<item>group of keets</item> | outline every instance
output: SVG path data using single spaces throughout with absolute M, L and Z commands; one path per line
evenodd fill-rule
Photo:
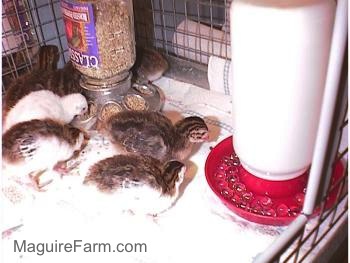
M 77 157 L 87 144 L 89 137 L 87 132 L 74 127 L 70 124 L 75 117 L 84 114 L 88 109 L 88 104 L 85 97 L 81 93 L 80 87 L 75 84 L 79 75 L 69 62 L 63 69 L 57 69 L 57 63 L 59 55 L 57 46 L 45 46 L 39 49 L 39 60 L 37 68 L 26 75 L 19 78 L 6 92 L 3 111 L 3 130 L 2 141 L 3 175 L 14 180 L 22 185 L 28 185 L 39 191 L 50 182 L 40 183 L 40 176 L 46 171 L 55 169 L 58 164 L 66 162 Z M 112 116 L 101 125 L 99 131 L 110 140 L 112 144 L 121 153 L 100 161 L 91 166 L 83 181 L 83 185 L 95 187 L 99 192 L 122 201 L 128 209 L 136 213 L 142 213 L 155 215 L 168 209 L 178 197 L 180 185 L 184 179 L 185 169 L 184 161 L 190 155 L 193 144 L 205 141 L 209 138 L 208 128 L 203 119 L 195 116 L 185 118 L 173 124 L 166 116 L 159 112 L 133 111 L 121 111 Z

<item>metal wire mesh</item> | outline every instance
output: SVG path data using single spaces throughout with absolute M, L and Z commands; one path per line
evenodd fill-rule
M 49 44 L 56 45 L 59 49 L 62 55 L 58 67 L 62 67 L 67 60 L 68 56 L 68 50 L 60 8 L 60 4 L 59 0 L 3 0 L 2 17 L 2 91 L 4 92 L 7 86 L 13 81 L 21 75 L 33 69 L 33 66 L 36 62 L 36 54 L 40 46 Z
M 336 105 L 327 153 L 328 161 L 326 160 L 323 170 L 323 178 L 327 171 L 332 173 L 336 166 L 340 161 L 344 168 L 341 176 L 328 182 L 325 191 L 319 191 L 320 195 L 319 207 L 314 211 L 317 216 L 315 219 L 311 219 L 309 224 L 302 230 L 298 237 L 295 238 L 296 241 L 293 248 L 280 257 L 280 255 L 277 256 L 280 262 L 305 262 L 311 257 L 315 249 L 320 247 L 324 239 L 331 234 L 335 227 L 342 224 L 346 226 L 348 206 L 348 142 L 347 138 L 348 120 L 348 82 L 347 75 L 348 63 L 346 54 L 343 68 L 343 72 L 340 87 L 336 101 Z M 336 199 L 330 208 L 329 206 L 329 197 L 331 192 L 335 193 Z M 347 230 L 341 234 L 347 235 Z M 328 262 L 324 258 L 322 262 Z
M 228 14 L 230 0 L 134 0 L 135 25 L 137 46 L 152 46 L 163 52 L 170 57 L 176 57 L 202 65 L 206 65 L 210 56 L 213 55 L 230 60 L 230 38 Z M 63 66 L 68 60 L 68 50 L 60 8 L 60 0 L 3 0 L 2 23 L 2 92 L 17 78 L 32 69 L 36 62 L 36 56 L 39 46 L 46 44 L 58 45 L 61 55 L 59 67 Z M 282 262 L 300 262 L 307 261 L 312 255 L 315 248 L 322 245 L 322 241 L 334 230 L 335 226 L 347 218 L 348 176 L 347 164 L 348 166 L 347 141 L 345 146 L 340 144 L 342 138 L 347 135 L 347 88 L 339 96 L 337 103 L 338 107 L 335 115 L 333 133 L 330 142 L 330 159 L 324 170 L 331 169 L 337 161 L 342 160 L 346 168 L 343 175 L 337 182 L 333 182 L 332 187 L 338 189 L 336 201 L 331 208 L 325 209 L 327 197 L 332 188 L 322 191 L 319 214 L 309 222 L 275 259 Z
M 210 55 L 215 55 L 224 58 L 230 58 L 230 38 L 228 30 L 228 8 L 230 1 L 226 0 L 217 1 L 211 0 L 202 1 L 196 0 L 184 0 L 180 1 L 170 0 L 158 0 L 146 1 L 134 0 L 136 30 L 138 43 L 146 43 L 162 50 L 167 54 L 179 57 L 202 64 L 207 64 Z M 149 24 L 150 18 L 153 24 Z

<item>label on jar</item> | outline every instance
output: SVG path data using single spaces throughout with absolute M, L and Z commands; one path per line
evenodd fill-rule
M 100 60 L 97 40 L 96 36 L 95 23 L 93 12 L 93 8 L 91 3 L 78 3 L 65 0 L 61 0 L 61 7 L 65 28 L 66 35 L 70 54 L 70 60 L 74 63 L 86 68 L 98 68 Z

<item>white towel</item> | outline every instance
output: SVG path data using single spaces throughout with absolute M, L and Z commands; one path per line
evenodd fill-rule
M 231 60 L 228 60 L 220 58 L 215 56 L 211 56 L 209 59 L 208 68 L 208 80 L 210 88 L 210 90 L 220 92 L 226 95 L 232 95 L 232 73 Z
M 155 222 L 149 218 L 113 214 L 113 210 L 90 217 L 102 204 L 94 202 L 87 203 L 87 211 L 79 200 L 85 196 L 81 188 L 81 181 L 90 164 L 115 153 L 108 140 L 99 135 L 93 135 L 82 157 L 83 165 L 77 174 L 62 178 L 58 176 L 55 184 L 49 185 L 46 193 L 38 193 L 33 201 L 28 195 L 27 203 L 6 205 L 3 210 L 7 220 L 12 214 L 12 226 L 8 220 L 4 226 L 9 227 L 23 224 L 22 228 L 3 240 L 3 254 L 7 262 L 27 263 L 56 262 L 80 260 L 105 262 L 148 263 L 207 262 L 225 262 L 234 257 L 234 262 L 252 262 L 254 257 L 268 246 L 285 228 L 259 225 L 242 219 L 226 208 L 210 189 L 205 179 L 204 166 L 211 147 L 232 134 L 231 115 L 225 112 L 230 111 L 229 96 L 163 77 L 154 83 L 163 89 L 166 99 L 164 107 L 164 113 L 175 122 L 182 115 L 196 115 L 205 117 L 210 129 L 210 141 L 202 144 L 198 151 L 194 153 L 187 164 L 188 170 L 183 192 L 173 208 L 158 217 Z M 81 240 L 88 243 L 110 243 L 115 246 L 118 242 L 147 243 L 148 253 L 83 253 L 81 249 L 75 253 L 47 253 L 43 256 L 39 256 L 35 253 L 13 253 L 14 239 L 19 241 L 55 243 L 54 241 L 71 243 L 75 240 Z M 309 224 L 307 229 L 314 229 Z M 4 199 L 5 204 L 10 201 Z
M 173 42 L 175 49 L 175 53 L 180 56 L 187 58 L 203 63 L 208 64 L 209 55 L 212 54 L 217 56 L 231 58 L 231 52 L 230 48 L 227 44 L 230 40 L 230 35 L 224 31 L 215 29 L 197 22 L 187 19 L 185 19 L 179 24 L 173 37 Z
M 173 208 L 159 216 L 156 223 L 148 218 L 139 218 L 114 213 L 113 209 L 105 213 L 97 214 L 102 204 L 94 202 L 86 202 L 81 182 L 89 166 L 96 161 L 112 154 L 112 148 L 108 140 L 99 135 L 93 135 L 81 159 L 82 163 L 79 171 L 63 178 L 58 177 L 49 187 L 46 193 L 37 193 L 35 200 L 28 200 L 29 205 L 22 204 L 27 209 L 23 212 L 17 205 L 6 206 L 7 220 L 11 215 L 13 225 L 8 220 L 6 227 L 15 226 L 22 223 L 23 227 L 4 241 L 4 252 L 9 262 L 27 263 L 32 262 L 70 262 L 74 259 L 96 259 L 105 262 L 159 263 L 164 262 L 190 262 L 194 261 L 205 262 L 225 261 L 232 256 L 232 247 L 237 251 L 234 259 L 238 262 L 251 262 L 254 256 L 265 249 L 268 245 L 280 232 L 281 228 L 257 225 L 240 218 L 226 208 L 210 189 L 205 178 L 204 167 L 210 148 L 215 146 L 218 142 L 232 134 L 230 96 L 207 90 L 185 83 L 163 77 L 155 83 L 163 89 L 166 99 L 163 112 L 174 121 L 182 116 L 195 115 L 204 117 L 210 129 L 210 141 L 202 144 L 186 164 L 188 170 L 181 196 Z M 80 239 L 86 242 L 132 242 L 146 242 L 148 247 L 148 253 L 49 253 L 44 257 L 40 257 L 33 253 L 13 253 L 13 239 L 35 242 L 71 242 L 75 239 Z M 254 247 L 250 244 L 254 239 Z

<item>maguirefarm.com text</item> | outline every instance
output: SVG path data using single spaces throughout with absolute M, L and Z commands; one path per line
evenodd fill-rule
M 29 242 L 26 240 L 14 240 L 14 252 L 25 253 L 35 253 L 40 256 L 44 255 L 46 253 L 69 253 L 82 252 L 89 253 L 94 252 L 117 253 L 143 253 L 147 252 L 147 243 L 118 243 L 114 244 L 108 243 L 88 243 L 78 239 L 71 242 L 59 242 L 56 240 L 50 243 L 47 242 L 43 243 L 39 242 L 37 243 Z

